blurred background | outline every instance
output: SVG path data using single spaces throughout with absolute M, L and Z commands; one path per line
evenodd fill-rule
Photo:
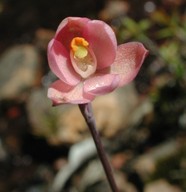
M 98 97 L 93 103 L 94 112 L 98 128 L 115 173 L 115 177 L 121 192 L 186 192 L 186 53 L 186 0 L 180 0 L 69 0 L 26 0 L 0 0 L 0 192 L 52 192 L 50 187 L 56 180 L 56 174 L 59 173 L 61 192 L 109 192 L 110 190 L 98 158 L 88 130 L 80 113 L 77 106 L 67 105 L 52 108 L 51 103 L 47 97 L 47 87 L 56 79 L 48 67 L 46 51 L 48 42 L 53 36 L 61 20 L 68 16 L 82 16 L 94 19 L 100 19 L 108 23 L 114 29 L 119 44 L 131 41 L 141 41 L 150 52 L 134 82 L 127 86 L 105 96 Z

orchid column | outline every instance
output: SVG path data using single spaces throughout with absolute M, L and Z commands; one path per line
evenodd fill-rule
M 96 131 L 95 122 L 89 119 L 93 119 L 92 112 L 90 116 L 91 102 L 97 96 L 109 93 L 119 87 L 121 87 L 133 80 L 137 74 L 148 52 L 141 43 L 133 42 L 128 43 L 117 46 L 117 43 L 115 35 L 111 27 L 102 21 L 98 20 L 91 20 L 87 18 L 73 17 L 68 17 L 61 22 L 53 39 L 49 42 L 48 49 L 48 60 L 50 68 L 59 79 L 52 84 L 48 90 L 48 96 L 52 101 L 54 106 L 66 103 L 73 104 L 79 104 L 82 113 L 90 129 L 96 144 L 98 152 L 100 156 L 108 178 L 111 187 L 113 191 L 117 191 L 114 180 L 112 177 L 111 169 L 102 149 L 101 141 L 97 143 L 95 139 L 99 137 Z

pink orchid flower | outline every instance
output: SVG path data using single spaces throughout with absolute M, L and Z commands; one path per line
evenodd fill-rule
M 131 82 L 137 74 L 148 52 L 141 43 L 133 42 L 122 44 L 118 46 L 115 35 L 111 27 L 104 22 L 99 20 L 91 20 L 87 18 L 73 17 L 68 17 L 61 22 L 53 39 L 49 42 L 48 49 L 48 60 L 50 68 L 59 79 L 53 83 L 48 90 L 48 97 L 53 101 L 53 105 L 58 105 L 63 103 L 82 104 L 91 102 L 96 96 L 106 94 L 111 92 L 115 89 Z

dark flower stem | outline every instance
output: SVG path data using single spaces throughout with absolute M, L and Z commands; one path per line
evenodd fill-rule
M 79 104 L 79 107 L 82 114 L 85 119 L 86 122 L 92 135 L 94 141 L 97 149 L 98 154 L 103 166 L 106 175 L 111 188 L 113 192 L 118 192 L 118 191 L 115 180 L 114 179 L 112 169 L 108 160 L 104 149 L 98 132 L 96 128 L 96 126 L 91 103 L 86 103 L 88 104 Z

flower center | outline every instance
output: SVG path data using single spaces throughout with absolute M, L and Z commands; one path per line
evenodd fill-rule
M 80 37 L 76 37 L 72 39 L 71 44 L 71 48 L 75 57 L 81 59 L 82 59 L 87 56 L 88 52 L 88 50 L 87 49 L 89 44 L 84 38 Z
M 89 46 L 89 44 L 84 38 L 80 37 L 76 37 L 72 39 L 70 46 L 71 49 L 70 56 L 72 64 L 76 72 L 84 78 L 86 78 L 88 77 L 96 71 L 97 62 L 95 56 L 93 52 Z

